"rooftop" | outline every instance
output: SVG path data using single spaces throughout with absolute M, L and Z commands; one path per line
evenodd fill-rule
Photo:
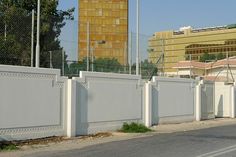
M 236 24 L 229 24 L 231 25 L 217 26 L 213 27 L 197 28 L 196 29 L 190 26 L 186 27 L 181 27 L 180 30 L 174 31 L 174 34 L 177 35 L 184 34 L 184 30 L 191 30 L 192 34 L 193 33 L 205 32 L 210 31 L 222 30 L 229 29 L 234 29 L 236 28 Z
M 236 66 L 236 57 L 230 57 L 229 60 L 225 59 L 207 63 L 195 61 L 181 61 L 176 64 L 173 68 L 176 69 L 184 69 L 188 68 L 205 69 L 212 69 L 220 67 L 223 67 L 229 64 L 229 66 Z

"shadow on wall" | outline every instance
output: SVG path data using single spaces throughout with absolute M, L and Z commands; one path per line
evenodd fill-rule
M 88 120 L 88 99 L 88 91 L 85 86 L 82 85 L 76 81 L 77 86 L 76 84 L 77 90 L 76 88 L 76 93 L 80 93 L 78 94 L 80 95 L 76 96 L 76 100 L 77 98 L 76 102 L 80 102 L 80 103 L 76 105 L 76 131 L 77 129 L 76 135 L 83 135 L 88 134 L 88 127 L 89 127 L 87 122 Z
M 224 112 L 223 110 L 224 108 L 223 107 L 224 103 L 223 105 L 224 100 L 223 102 L 224 99 L 222 94 L 221 93 L 220 98 L 218 102 L 218 108 L 216 117 L 218 118 L 222 118 L 224 116 L 223 113 Z
M 153 89 L 152 87 L 152 92 L 154 96 L 152 98 L 152 125 L 158 125 L 159 123 L 159 106 L 158 99 L 159 101 L 158 97 L 159 93 L 158 95 L 158 90 L 154 87 Z

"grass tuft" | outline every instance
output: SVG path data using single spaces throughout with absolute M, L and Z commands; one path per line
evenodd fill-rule
M 142 124 L 135 123 L 127 124 L 129 123 L 124 123 L 122 129 L 119 131 L 126 133 L 144 133 L 152 131 L 152 130 L 148 128 Z
M 14 144 L 0 144 L 0 152 L 3 151 L 9 151 L 18 150 L 19 148 Z

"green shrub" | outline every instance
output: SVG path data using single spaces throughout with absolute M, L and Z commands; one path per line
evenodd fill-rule
M 0 152 L 3 151 L 7 151 L 18 150 L 18 147 L 16 145 L 12 144 L 0 144 Z
M 126 133 L 144 133 L 152 131 L 152 130 L 148 128 L 142 124 L 135 123 L 127 124 L 129 123 L 124 123 L 121 130 L 119 131 Z

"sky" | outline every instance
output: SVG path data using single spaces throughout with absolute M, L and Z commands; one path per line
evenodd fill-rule
M 146 35 L 150 36 L 156 32 L 166 30 L 177 30 L 181 27 L 186 26 L 191 26 L 194 28 L 198 28 L 215 26 L 219 26 L 236 23 L 236 14 L 235 12 L 236 0 L 174 0 L 140 0 L 140 33 Z M 129 31 L 136 32 L 136 0 L 129 0 Z M 59 9 L 67 9 L 72 7 L 76 7 L 75 16 L 75 20 L 79 19 L 78 18 L 78 0 L 59 0 Z M 75 35 L 77 30 L 76 25 L 76 21 L 72 24 L 68 24 L 67 28 L 65 28 L 62 35 L 64 39 L 69 38 L 68 40 L 77 40 L 77 37 L 72 38 L 70 37 Z M 68 29 L 69 27 L 73 27 L 73 29 Z

